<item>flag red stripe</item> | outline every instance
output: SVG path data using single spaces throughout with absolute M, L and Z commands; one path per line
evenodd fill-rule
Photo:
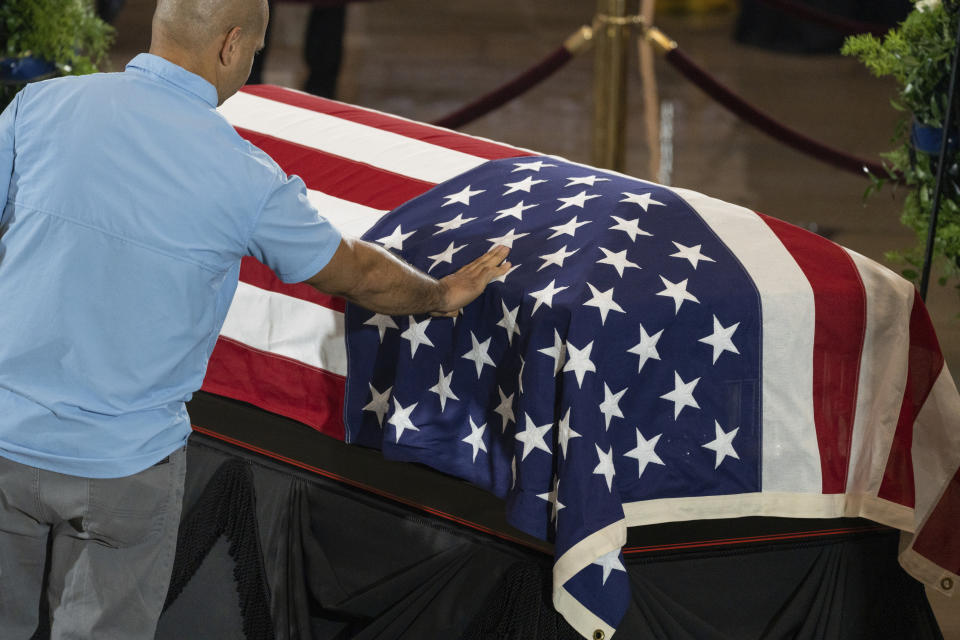
M 913 507 L 915 494 L 912 453 L 914 423 L 943 366 L 944 360 L 927 311 L 916 291 L 910 321 L 910 343 L 906 385 L 899 418 L 878 495 L 879 497 L 904 506 Z
M 297 175 L 303 179 L 308 188 L 323 192 L 329 195 L 379 210 L 391 210 L 435 186 L 433 183 L 404 176 L 364 163 L 348 159 L 313 148 L 236 126 L 239 134 L 272 157 L 286 173 Z
M 960 469 L 958 469 L 916 538 L 913 546 L 915 551 L 937 565 L 956 574 L 960 574 L 960 545 L 955 544 L 957 525 L 960 521 Z
M 444 129 L 402 119 L 279 87 L 266 85 L 247 85 L 240 90 L 246 93 L 306 109 L 398 134 L 449 149 L 486 159 L 498 159 L 534 155 L 530 152 L 485 140 L 468 136 Z
M 345 301 L 341 298 L 322 293 L 310 285 L 303 283 L 288 284 L 283 282 L 274 274 L 270 268 L 251 257 L 244 257 L 241 263 L 240 280 L 244 282 L 266 290 L 280 293 L 316 304 L 336 311 L 345 312 Z
M 826 239 L 784 222 L 760 215 L 786 247 L 803 272 L 813 290 L 815 310 L 813 365 L 813 409 L 822 469 L 822 491 L 826 494 L 845 492 L 856 405 L 856 396 L 866 324 L 866 298 L 862 282 L 853 261 L 843 249 Z
M 330 437 L 344 441 L 343 408 L 346 378 L 284 357 L 251 348 L 228 338 L 220 337 L 214 349 L 202 390 L 215 394 L 250 403 L 263 409 L 301 422 Z M 257 376 L 251 376 L 249 372 L 256 372 Z

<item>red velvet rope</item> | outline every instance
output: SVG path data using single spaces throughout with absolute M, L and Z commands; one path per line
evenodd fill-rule
M 868 33 L 878 36 L 884 36 L 890 28 L 882 25 L 861 22 L 834 15 L 816 8 L 805 5 L 789 0 L 759 0 L 763 3 L 799 17 L 837 30 L 843 33 L 851 35 L 855 34 Z
M 677 48 L 667 51 L 666 60 L 688 79 L 727 109 L 745 121 L 777 140 L 803 153 L 839 168 L 864 176 L 868 171 L 878 177 L 888 178 L 890 173 L 879 163 L 857 157 L 814 140 L 778 122 L 738 96 L 711 76 Z
M 456 129 L 475 120 L 499 107 L 525 92 L 555 72 L 567 63 L 574 55 L 563 46 L 560 46 L 554 51 L 537 64 L 508 82 L 491 92 L 455 111 L 433 122 L 434 125 L 452 129 Z

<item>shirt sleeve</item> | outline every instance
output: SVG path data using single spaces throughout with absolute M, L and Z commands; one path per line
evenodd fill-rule
M 3 211 L 5 210 L 13 168 L 15 153 L 15 120 L 20 101 L 21 91 L 0 115 L 0 221 L 2 221 Z
M 339 245 L 341 238 L 340 232 L 328 222 L 308 200 L 306 186 L 298 176 L 287 176 L 281 172 L 266 199 L 248 245 L 248 253 L 271 268 L 281 280 L 288 283 L 301 282 L 313 276 L 329 262 Z

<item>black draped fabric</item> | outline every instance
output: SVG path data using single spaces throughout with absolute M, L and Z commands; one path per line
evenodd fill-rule
M 344 484 L 195 434 L 189 446 L 185 515 L 177 566 L 193 566 L 198 545 L 210 550 L 161 618 L 157 640 L 192 638 L 258 638 L 249 618 L 259 615 L 248 599 L 241 607 L 241 591 L 258 581 L 243 573 L 257 569 L 229 537 L 250 541 L 250 531 L 258 534 L 262 564 L 275 638 L 282 640 L 374 640 L 446 638 L 469 640 L 565 640 L 578 637 L 550 605 L 550 555 Z M 624 639 L 711 640 L 787 639 L 848 640 L 884 638 L 942 640 L 921 585 L 905 574 L 896 563 L 898 532 L 876 526 L 851 535 L 682 551 L 630 552 L 625 554 L 634 599 L 615 637 Z M 210 531 L 223 531 L 221 541 L 209 546 Z M 643 541 L 643 529 L 631 531 L 631 540 Z M 437 484 L 459 482 L 437 473 Z M 189 523 L 192 518 L 206 519 L 202 527 Z
M 273 640 L 273 624 L 271 618 L 256 516 L 254 492 L 249 464 L 235 458 L 229 458 L 221 464 L 181 523 L 178 535 L 177 552 L 170 582 L 165 609 L 177 598 L 196 572 L 221 535 L 229 541 L 229 553 L 235 564 L 233 575 L 239 599 L 244 632 L 247 640 Z

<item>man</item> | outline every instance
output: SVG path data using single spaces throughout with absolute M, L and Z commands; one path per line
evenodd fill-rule
M 439 282 L 419 272 L 374 245 L 340 236 L 308 203 L 302 180 L 286 176 L 267 156 L 240 138 L 214 108 L 244 84 L 269 19 L 265 0 L 160 0 L 154 17 L 151 50 L 134 58 L 123 73 L 63 78 L 26 86 L 0 118 L 0 299 L 0 637 L 30 639 L 38 625 L 45 567 L 53 639 L 153 638 L 171 572 L 183 490 L 184 448 L 190 430 L 184 404 L 199 384 L 237 283 L 241 257 L 253 254 L 288 282 L 302 281 L 385 314 L 454 314 L 509 268 L 504 247 L 497 248 Z

